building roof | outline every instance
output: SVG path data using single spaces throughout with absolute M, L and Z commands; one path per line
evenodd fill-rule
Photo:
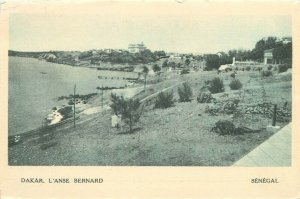
M 229 64 L 224 64 L 226 65 L 221 65 L 218 70 L 224 70 L 231 67 L 230 66 Z

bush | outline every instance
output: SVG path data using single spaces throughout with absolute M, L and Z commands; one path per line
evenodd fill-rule
M 272 71 L 266 70 L 268 71 L 264 70 L 261 72 L 261 75 L 264 77 L 268 77 L 273 75 Z
M 247 66 L 246 69 L 248 71 L 250 71 L 251 67 L 249 66 Z
M 188 83 L 184 83 L 183 86 L 178 88 L 179 101 L 182 102 L 187 102 L 191 101 L 191 98 L 193 95 L 191 87 Z
M 208 87 L 208 90 L 212 93 L 217 93 L 224 92 L 224 85 L 222 80 L 218 77 L 217 77 L 213 79 L 210 83 Z
M 242 88 L 242 83 L 239 81 L 241 80 L 235 79 L 231 81 L 229 85 L 232 91 L 233 90 L 238 90 Z
M 231 122 L 227 120 L 221 120 L 217 122 L 216 122 L 215 126 L 212 129 L 212 131 L 220 135 L 231 135 L 235 133 L 235 125 Z
M 63 120 L 64 119 L 68 118 L 72 116 L 73 110 L 72 106 L 67 106 L 63 107 L 57 110 L 57 112 L 61 114 L 63 116 Z
M 212 93 L 206 92 L 202 92 L 204 93 L 200 93 L 197 98 L 198 103 L 209 103 L 213 101 L 211 100 L 215 100 L 214 99 L 211 94 Z
M 246 68 L 242 68 L 242 71 L 246 70 L 244 69 Z
M 288 66 L 284 64 L 283 65 L 279 65 L 278 67 L 278 71 L 279 73 L 286 72 L 288 70 Z
M 168 108 L 174 105 L 173 92 L 172 90 L 171 92 L 167 93 L 169 92 L 160 92 L 157 97 L 155 101 L 155 105 L 154 108 Z
M 225 71 L 226 72 L 232 71 L 232 68 L 226 68 Z

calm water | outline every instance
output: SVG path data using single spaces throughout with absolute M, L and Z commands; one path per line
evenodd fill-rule
M 79 67 L 75 67 L 64 65 L 51 63 L 31 58 L 10 57 L 9 62 L 9 135 L 13 135 L 37 128 L 42 125 L 43 120 L 51 111 L 54 106 L 62 105 L 61 102 L 57 101 L 57 97 L 69 95 L 73 93 L 74 84 L 76 83 L 77 93 L 82 94 L 94 93 L 97 92 L 96 86 L 122 86 L 128 82 L 121 80 L 102 80 L 98 79 L 98 75 L 105 76 L 136 77 L 136 74 L 123 72 L 99 71 L 95 69 Z

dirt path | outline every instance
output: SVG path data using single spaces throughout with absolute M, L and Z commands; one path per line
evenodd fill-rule
M 146 97 L 139 101 L 142 102 L 147 101 L 147 100 L 156 96 L 161 92 L 164 92 L 173 88 L 180 85 L 185 82 L 187 81 L 183 81 L 181 82 L 176 84 L 172 86 L 170 86 L 154 93 Z

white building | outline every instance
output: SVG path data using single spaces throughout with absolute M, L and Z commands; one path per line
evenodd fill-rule
M 147 49 L 146 48 L 146 47 L 142 41 L 140 44 L 130 44 L 128 45 L 128 49 L 130 53 L 136 53 L 140 52 Z

